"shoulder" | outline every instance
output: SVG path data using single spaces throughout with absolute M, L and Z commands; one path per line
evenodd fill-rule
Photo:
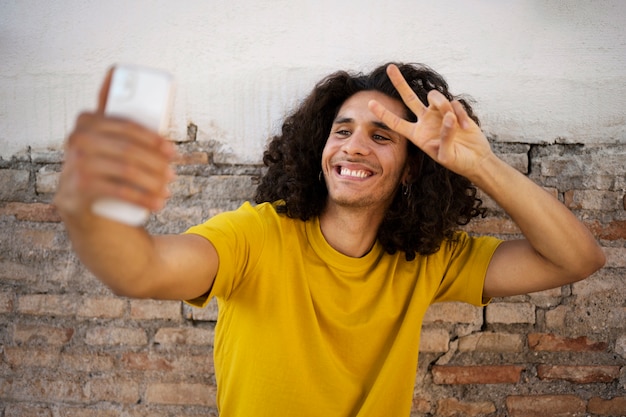
M 443 260 L 452 260 L 460 257 L 465 258 L 490 258 L 497 247 L 503 240 L 490 236 L 477 236 L 471 235 L 464 231 L 457 231 L 449 238 L 443 240 L 438 251 L 428 257 L 439 258 Z
M 296 221 L 278 213 L 276 207 L 282 203 L 262 203 L 255 206 L 249 202 L 244 202 L 241 206 L 234 210 L 226 211 L 216 214 L 202 223 L 189 228 L 185 233 L 193 233 L 203 235 L 212 234 L 217 231 L 226 232 L 229 230 L 236 233 L 257 235 L 264 232 L 268 229 L 274 229 L 287 222 Z

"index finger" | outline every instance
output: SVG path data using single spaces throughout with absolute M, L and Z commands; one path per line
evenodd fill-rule
M 391 63 L 387 68 L 387 73 L 392 83 L 402 98 L 402 99 L 407 106 L 418 118 L 426 110 L 426 106 L 419 98 L 407 82 L 397 66 Z
M 416 125 L 400 117 L 387 108 L 382 104 L 376 100 L 370 100 L 368 103 L 368 107 L 373 114 L 380 119 L 380 121 L 390 128 L 392 130 L 407 138 L 410 138 L 414 136 L 415 128 Z

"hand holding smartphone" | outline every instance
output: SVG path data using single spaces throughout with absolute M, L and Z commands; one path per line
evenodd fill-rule
M 173 77 L 167 72 L 151 68 L 128 65 L 119 65 L 114 68 L 104 111 L 106 115 L 130 119 L 161 134 L 165 133 L 168 123 L 173 91 Z M 92 205 L 92 210 L 95 214 L 133 226 L 138 226 L 146 222 L 150 213 L 146 208 L 112 198 L 98 200 Z

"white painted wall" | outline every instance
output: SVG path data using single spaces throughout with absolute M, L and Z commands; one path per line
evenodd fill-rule
M 7 158 L 28 148 L 60 148 L 79 111 L 93 108 L 99 84 L 107 67 L 116 62 L 128 62 L 165 68 L 175 74 L 178 84 L 170 136 L 184 139 L 189 121 L 199 126 L 198 140 L 218 139 L 233 155 L 232 161 L 258 162 L 265 143 L 287 110 L 307 92 L 319 78 L 337 69 L 367 69 L 389 60 L 425 62 L 447 77 L 453 92 L 472 95 L 486 131 L 503 141 L 607 143 L 626 142 L 626 1 L 515 0 L 431 1 L 409 0 L 309 0 L 188 0 L 177 2 L 169 0 L 63 0 L 0 0 L 0 157 Z

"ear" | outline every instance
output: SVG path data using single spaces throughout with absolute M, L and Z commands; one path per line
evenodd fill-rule
M 401 183 L 405 185 L 416 181 L 420 178 L 422 174 L 422 170 L 425 158 L 425 154 L 418 148 L 415 145 L 411 144 L 408 146 L 414 148 L 414 152 L 410 147 L 401 178 Z

